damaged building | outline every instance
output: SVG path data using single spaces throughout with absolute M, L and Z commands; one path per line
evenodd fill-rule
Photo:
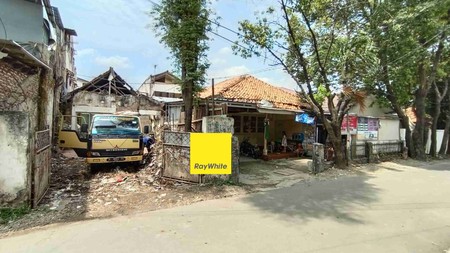
M 58 112 L 57 108 L 61 93 L 72 85 L 71 80 L 75 73 L 73 64 L 69 67 L 66 63 L 73 63 L 72 37 L 76 35 L 75 30 L 64 28 L 57 8 L 52 7 L 49 0 L 36 0 L 32 1 L 18 0 L 0 1 L 0 14 L 2 21 L 0 28 L 0 140 L 0 157 L 9 159 L 0 159 L 0 206 L 36 205 L 44 195 L 48 188 L 50 177 L 50 165 L 54 118 Z M 66 75 L 71 71 L 70 78 Z
M 69 93 L 64 100 L 64 120 L 65 128 L 69 127 L 73 130 L 79 130 L 80 124 L 90 124 L 94 114 L 116 114 L 123 113 L 136 115 L 140 116 L 142 125 L 148 125 L 154 128 L 159 122 L 163 105 L 157 101 L 150 98 L 144 95 L 139 94 L 112 68 L 111 68 L 89 82 Z

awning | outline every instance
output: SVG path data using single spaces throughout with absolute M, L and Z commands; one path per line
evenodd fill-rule
M 51 68 L 28 51 L 18 43 L 14 41 L 10 40 L 0 40 L 0 47 L 4 53 L 7 55 L 3 57 L 9 56 L 20 59 L 26 64 L 30 66 L 39 67 L 43 67 L 47 69 L 51 70 Z
M 271 108 L 257 108 L 257 111 L 261 113 L 267 114 L 271 114 L 288 115 L 295 115 L 304 111 L 300 110 L 289 110 L 285 109 Z

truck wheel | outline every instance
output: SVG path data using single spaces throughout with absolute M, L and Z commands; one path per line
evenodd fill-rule
M 141 162 L 139 161 L 137 162 L 132 162 L 130 163 L 131 167 L 135 168 L 136 169 L 140 167 L 141 166 Z
M 89 170 L 91 174 L 93 174 L 97 173 L 100 167 L 100 165 L 99 164 L 91 163 L 93 164 L 89 164 Z

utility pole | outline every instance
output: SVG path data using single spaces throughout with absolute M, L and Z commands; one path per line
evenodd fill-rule
M 347 141 L 346 145 L 347 151 L 347 167 L 348 165 L 351 153 L 351 137 L 349 121 L 349 114 L 347 111 L 347 136 L 346 141 Z
M 212 114 L 214 117 L 215 113 L 215 107 L 214 92 L 214 78 L 212 78 Z

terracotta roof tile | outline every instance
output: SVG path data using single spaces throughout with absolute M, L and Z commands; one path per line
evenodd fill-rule
M 278 87 L 273 86 L 261 80 L 249 75 L 245 75 L 226 80 L 215 85 L 214 87 L 215 97 L 226 99 L 231 101 L 251 103 L 257 103 L 262 100 L 266 100 L 273 104 L 274 107 L 282 109 L 300 109 L 301 104 L 298 97 L 294 92 L 290 92 Z M 207 98 L 212 96 L 212 87 L 210 86 L 200 93 L 200 98 Z
M 416 117 L 416 113 L 412 107 L 409 107 L 404 110 L 406 116 L 409 118 L 410 122 L 415 123 L 416 123 L 417 119 Z

